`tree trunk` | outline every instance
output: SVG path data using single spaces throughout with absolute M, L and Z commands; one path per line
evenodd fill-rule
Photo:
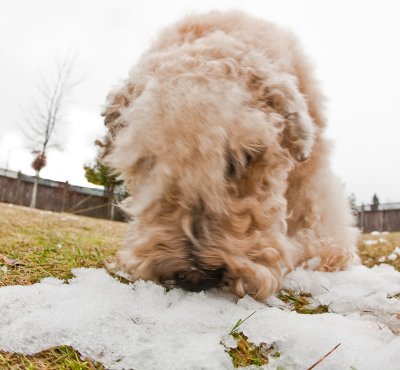
M 115 214 L 115 200 L 114 193 L 115 185 L 113 184 L 109 187 L 107 187 L 108 198 L 108 202 L 109 218 L 112 220 L 114 220 Z
M 113 220 L 114 220 L 115 214 L 115 206 L 114 201 L 111 205 L 110 219 Z
M 34 186 L 33 187 L 31 200 L 30 207 L 32 208 L 36 208 L 37 192 L 38 188 L 39 176 L 39 172 L 41 171 L 36 171 Z

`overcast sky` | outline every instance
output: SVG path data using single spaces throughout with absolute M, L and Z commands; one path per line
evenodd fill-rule
M 99 114 L 109 89 L 124 77 L 161 28 L 189 13 L 217 9 L 240 9 L 292 29 L 301 40 L 306 51 L 314 62 L 317 76 L 329 101 L 327 114 L 329 127 L 327 134 L 335 143 L 331 166 L 346 185 L 347 193 L 355 193 L 358 203 L 368 203 L 376 191 L 382 202 L 400 201 L 400 122 L 398 110 L 400 101 L 400 2 L 385 0 L 372 1 L 362 0 L 262 0 L 258 1 L 220 0 L 146 0 L 142 1 L 58 0 L 1 0 L 0 8 L 0 166 L 33 174 L 31 167 L 32 155 L 26 147 L 19 127 L 23 119 L 22 108 L 28 106 L 36 94 L 35 88 L 40 76 L 53 68 L 56 60 L 71 50 L 78 54 L 78 74 L 85 77 L 75 91 L 73 101 L 68 110 L 68 129 L 62 137 L 65 147 L 63 152 L 49 151 L 48 164 L 42 171 L 40 176 L 86 186 L 82 165 L 94 159 L 96 152 L 93 141 L 104 133 L 103 122 Z

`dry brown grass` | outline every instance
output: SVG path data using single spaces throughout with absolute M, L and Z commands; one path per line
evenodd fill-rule
M 277 297 L 288 305 L 291 309 L 291 310 L 301 314 L 320 314 L 329 312 L 329 306 L 325 305 L 313 305 L 313 299 L 310 293 L 293 291 L 293 290 L 282 289 L 278 294 Z
M 0 271 L 0 286 L 17 284 L 27 285 L 37 282 L 42 278 L 50 276 L 65 279 L 72 277 L 70 268 L 79 267 L 103 267 L 105 259 L 113 254 L 121 245 L 127 225 L 123 223 L 97 219 L 61 213 L 55 213 L 0 203 L 0 264 L 4 261 L 4 257 L 18 261 L 17 266 L 8 265 L 3 263 L 3 271 Z
M 60 347 L 56 347 L 39 353 L 32 356 L 27 356 L 19 354 L 0 352 L 0 368 L 3 370 L 46 370 L 50 369 L 65 370 L 102 370 L 105 368 L 100 364 L 88 359 L 82 359 L 78 352 L 72 348 L 67 346 L 62 346 Z
M 80 267 L 104 267 L 104 260 L 114 254 L 121 245 L 127 225 L 123 223 L 89 218 L 80 216 L 37 210 L 0 203 L 0 286 L 11 285 L 28 285 L 50 276 L 63 279 L 72 278 L 71 268 Z M 0 369 L 58 370 L 63 369 L 84 370 L 103 369 L 103 366 L 88 359 L 82 359 L 77 351 L 67 346 L 62 346 L 47 350 L 32 356 L 0 352 Z
M 391 265 L 400 272 L 400 255 L 393 261 L 387 258 L 395 249 L 396 247 L 400 247 L 400 232 L 386 234 L 380 233 L 379 235 L 363 234 L 360 239 L 358 245 L 361 259 L 363 264 L 369 267 L 383 263 Z M 376 244 L 368 245 L 368 240 L 372 240 L 376 241 Z M 384 262 L 378 261 L 385 256 Z

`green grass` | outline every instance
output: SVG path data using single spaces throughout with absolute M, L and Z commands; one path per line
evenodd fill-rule
M 310 293 L 304 292 L 300 292 L 284 289 L 277 294 L 278 298 L 284 302 L 294 311 L 301 314 L 320 314 L 329 312 L 329 306 L 325 305 L 320 305 L 316 306 L 311 303 L 313 299 Z
M 0 368 L 4 370 L 45 370 L 49 369 L 66 370 L 102 370 L 105 368 L 100 364 L 88 359 L 82 359 L 78 352 L 72 348 L 67 346 L 60 346 L 39 353 L 32 356 L 28 356 L 17 354 L 0 352 Z
M 274 345 L 267 346 L 269 345 L 262 343 L 256 345 L 248 340 L 248 337 L 241 332 L 236 332 L 231 335 L 236 340 L 237 348 L 231 348 L 227 351 L 231 358 L 233 364 L 235 368 L 251 366 L 251 365 L 260 366 L 265 365 L 269 363 L 271 357 L 276 358 L 280 356 L 280 354 L 276 349 Z
M 226 352 L 230 355 L 233 364 L 235 368 L 242 367 L 246 367 L 251 365 L 260 366 L 268 364 L 271 358 L 271 357 L 276 358 L 280 356 L 280 353 L 276 350 L 276 346 L 274 344 L 268 345 L 265 343 L 261 343 L 257 345 L 249 341 L 247 336 L 243 332 L 239 331 L 239 327 L 247 320 L 251 318 L 256 312 L 254 312 L 244 319 L 239 319 L 232 329 L 229 334 L 236 341 L 236 348 L 226 348 Z

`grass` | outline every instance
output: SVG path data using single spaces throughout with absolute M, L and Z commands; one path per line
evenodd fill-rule
M 313 299 L 310 293 L 304 292 L 300 292 L 289 290 L 282 289 L 278 294 L 277 297 L 284 302 L 294 311 L 301 314 L 320 314 L 329 312 L 329 306 L 325 305 L 321 305 L 315 306 L 311 303 Z
M 28 356 L 17 354 L 0 352 L 0 368 L 6 370 L 45 370 L 49 369 L 66 370 L 101 370 L 105 369 L 102 365 L 88 359 L 82 359 L 78 352 L 72 348 L 67 346 L 60 346 L 39 353 L 32 356 Z
M 63 279 L 68 279 L 72 277 L 71 268 L 80 267 L 104 267 L 104 261 L 113 255 L 121 245 L 127 225 L 123 223 L 58 213 L 53 213 L 0 203 L 0 286 L 13 285 L 27 285 L 35 283 L 46 277 L 53 277 Z M 24 369 L 35 370 L 84 370 L 105 369 L 102 365 L 87 359 L 83 360 L 77 351 L 70 347 L 61 346 L 30 356 L 0 352 L 0 369 L 20 370 Z
M 268 346 L 264 343 L 257 345 L 249 341 L 247 336 L 242 332 L 238 330 L 240 325 L 255 313 L 243 320 L 239 319 L 229 334 L 235 339 L 236 347 L 226 349 L 232 360 L 234 367 L 246 367 L 252 365 L 261 366 L 269 363 L 271 357 L 274 358 L 281 356 L 274 344 Z M 386 258 L 389 255 L 393 252 L 396 247 L 400 247 L 400 233 L 393 233 L 376 235 L 366 234 L 361 236 L 358 244 L 361 260 L 363 264 L 370 267 L 381 264 L 380 259 L 385 256 L 385 262 L 400 271 L 400 255 L 397 260 L 392 261 Z M 301 314 L 321 314 L 330 312 L 328 305 L 317 305 L 313 304 L 313 299 L 310 293 L 283 289 L 277 295 L 291 310 Z M 365 243 L 365 240 L 376 240 L 376 244 Z M 400 293 L 393 297 L 400 298 Z M 313 366 L 318 366 L 318 362 Z
M 241 367 L 245 367 L 253 365 L 257 366 L 261 366 L 269 363 L 271 357 L 276 358 L 280 356 L 280 354 L 276 349 L 274 345 L 267 346 L 269 345 L 263 343 L 256 345 L 252 343 L 248 340 L 248 337 L 241 332 L 236 332 L 231 335 L 236 340 L 237 348 L 231 348 L 227 351 L 231 358 L 233 364 L 235 368 Z
M 239 319 L 228 335 L 232 336 L 236 343 L 236 348 L 226 348 L 226 352 L 230 355 L 234 368 L 250 366 L 250 365 L 261 366 L 269 363 L 271 357 L 276 358 L 280 356 L 280 354 L 276 349 L 275 344 L 268 345 L 265 343 L 261 343 L 257 345 L 249 341 L 247 336 L 243 332 L 239 332 L 239 327 L 247 320 L 257 312 L 254 312 L 244 319 Z
M 358 244 L 360 256 L 363 264 L 370 267 L 381 264 L 380 259 L 385 257 L 384 263 L 391 265 L 397 270 L 400 271 L 400 254 L 396 260 L 392 261 L 386 258 L 389 255 L 393 252 L 396 247 L 400 247 L 400 232 L 395 233 L 383 234 L 375 235 L 367 234 L 363 234 L 360 239 Z M 376 244 L 368 244 L 367 240 L 372 240 L 376 241 Z
M 127 224 L 66 214 L 43 211 L 0 203 L 0 286 L 13 285 L 27 285 L 35 283 L 46 277 L 54 277 L 62 279 L 72 278 L 71 269 L 78 267 L 104 267 L 104 261 L 112 256 L 121 246 Z M 30 356 L 0 352 L 0 369 L 18 369 L 40 370 L 73 369 L 77 370 L 96 369 L 103 369 L 102 365 L 87 359 L 82 359 L 78 352 L 70 347 L 64 346 L 49 349 L 40 353 Z M 236 368 L 252 365 L 260 366 L 267 363 L 272 358 L 280 356 L 274 344 L 268 345 L 262 343 L 258 345 L 251 343 L 239 328 L 249 317 L 237 322 L 230 334 L 236 342 L 236 348 L 226 348 Z M 393 233 L 386 235 L 362 235 L 359 242 L 360 256 L 363 264 L 370 267 L 381 263 L 380 259 L 385 256 L 385 263 L 390 264 L 400 271 L 400 256 L 394 262 L 386 258 L 396 247 L 400 247 L 400 233 Z M 330 311 L 328 306 L 314 305 L 312 296 L 306 292 L 297 292 L 283 289 L 277 296 L 292 310 L 302 314 L 321 314 Z M 364 240 L 376 240 L 376 244 L 372 245 Z
M 233 364 L 235 368 L 240 367 L 244 367 L 252 365 L 261 366 L 269 363 L 271 357 L 274 358 L 280 357 L 280 353 L 278 352 L 275 344 L 268 345 L 265 343 L 261 343 L 257 345 L 249 341 L 247 336 L 242 332 L 238 328 L 256 312 L 254 312 L 243 320 L 239 319 L 229 334 L 232 336 L 236 343 L 236 348 L 229 348 L 226 350 L 232 359 Z M 329 312 L 329 307 L 326 305 L 321 305 L 315 306 L 312 301 L 313 299 L 310 293 L 303 292 L 299 292 L 283 289 L 278 293 L 277 297 L 287 304 L 288 308 L 301 314 L 321 314 Z
M 54 213 L 15 206 L 0 203 L 0 264 L 4 262 L 0 274 L 0 286 L 11 285 L 27 285 L 38 282 L 45 277 L 54 277 L 62 279 L 68 279 L 72 277 L 71 268 L 80 267 L 103 267 L 105 259 L 113 255 L 120 246 L 127 226 L 123 223 L 58 213 Z

